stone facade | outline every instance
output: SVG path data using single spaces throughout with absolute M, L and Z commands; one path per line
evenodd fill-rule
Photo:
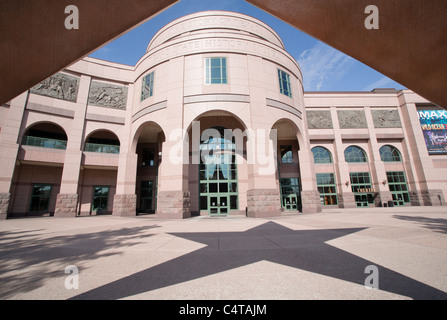
M 247 216 L 250 217 L 260 218 L 265 217 L 280 216 L 281 214 L 280 195 L 277 189 L 256 189 L 252 190 L 247 190 Z
M 350 192 L 346 192 L 342 193 L 339 193 L 337 194 L 338 202 L 340 208 L 353 208 L 356 206 L 355 203 L 354 193 Z
M 114 196 L 113 205 L 113 215 L 122 216 L 135 216 L 136 214 L 136 208 L 137 198 L 136 194 L 117 194 Z
M 54 216 L 59 217 L 75 217 L 76 215 L 78 196 L 77 194 L 58 194 L 57 196 L 55 209 Z
M 190 205 L 190 193 L 182 191 L 166 191 L 164 192 L 159 192 L 158 197 L 157 209 L 156 213 L 157 217 L 165 219 L 180 219 L 187 218 L 191 216 Z
M 207 11 L 186 16 L 171 22 L 155 34 L 145 53 L 134 67 L 86 57 L 45 80 L 0 108 L 0 216 L 53 214 L 72 217 L 93 212 L 93 208 L 108 208 L 101 212 L 121 216 L 155 213 L 157 217 L 181 219 L 190 217 L 192 212 L 199 214 L 215 214 L 211 199 L 219 194 L 226 204 L 218 204 L 220 214 L 246 214 L 251 217 L 279 216 L 286 211 L 296 212 L 296 206 L 282 207 L 281 194 L 295 194 L 293 199 L 301 201 L 302 212 L 318 212 L 323 208 L 367 206 L 366 202 L 356 204 L 352 188 L 351 173 L 360 173 L 369 177 L 366 186 L 378 194 L 373 205 L 379 206 L 391 198 L 391 188 L 405 184 L 405 205 L 444 205 L 447 192 L 447 154 L 439 154 L 434 157 L 428 153 L 418 117 L 418 104 L 432 109 L 431 103 L 410 90 L 393 90 L 365 92 L 303 92 L 303 79 L 299 64 L 286 50 L 278 34 L 263 22 L 243 14 L 220 11 Z M 212 150 L 235 153 L 238 166 L 223 167 L 222 177 L 188 160 L 200 152 L 201 133 L 216 126 L 241 133 L 243 150 Z M 221 83 L 208 83 L 212 61 L 221 63 Z M 347 163 L 344 152 L 351 145 L 363 150 L 365 156 Z M 384 146 L 392 147 L 400 156 L 400 160 L 382 160 L 380 149 Z M 39 204 L 40 195 L 34 185 L 45 185 L 48 193 L 41 206 L 31 207 L 32 200 Z M 403 180 L 387 184 L 388 172 L 397 172 Z M 330 183 L 317 182 L 316 174 L 331 174 Z M 279 80 L 288 82 L 291 93 L 279 86 Z M 314 162 L 312 150 L 319 146 L 319 160 Z M 174 139 L 187 131 L 190 139 L 183 136 L 183 144 Z M 325 190 L 324 204 L 321 204 L 318 189 Z
M 318 191 L 301 191 L 302 211 L 304 213 L 316 213 L 321 211 L 321 206 L 320 195 Z
M 435 206 L 446 206 L 446 204 L 445 200 L 443 196 L 442 190 L 422 190 L 421 192 L 422 200 L 424 204 L 424 205 Z
M 1 194 L 0 195 L 0 220 L 6 219 L 7 216 L 10 199 L 10 193 L 3 193 Z

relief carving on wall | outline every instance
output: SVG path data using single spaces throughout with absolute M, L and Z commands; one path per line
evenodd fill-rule
M 333 128 L 331 115 L 330 111 L 308 111 L 306 112 L 307 118 L 308 129 L 331 129 Z
M 399 115 L 398 110 L 372 110 L 372 115 L 375 128 L 400 128 L 402 127 Z
M 122 109 L 126 109 L 127 97 L 127 87 L 100 82 L 96 81 L 92 81 L 91 83 L 88 100 L 89 105 L 99 106 L 111 108 Z
M 79 78 L 60 73 L 57 73 L 42 81 L 38 84 L 30 89 L 30 92 L 36 94 L 50 97 L 73 102 L 76 102 L 77 98 L 78 90 Z
M 363 110 L 338 110 L 337 112 L 339 120 L 339 125 L 341 129 L 350 128 L 367 128 L 367 123 L 365 114 Z

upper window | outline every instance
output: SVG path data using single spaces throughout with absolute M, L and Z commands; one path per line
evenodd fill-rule
M 314 159 L 314 163 L 332 163 L 332 159 L 331 154 L 326 148 L 320 147 L 315 147 L 310 151 L 312 151 Z
M 399 152 L 397 148 L 393 147 L 394 146 L 385 145 L 380 148 L 380 156 L 382 161 L 387 162 L 401 162 L 401 157 Z
M 280 91 L 281 93 L 290 97 L 292 97 L 291 89 L 290 80 L 289 74 L 279 69 L 278 70 L 279 83 Z
M 142 84 L 141 101 L 145 100 L 147 98 L 152 96 L 153 94 L 154 74 L 154 72 L 152 72 L 144 77 L 143 76 Z
M 292 146 L 290 145 L 282 145 L 281 147 L 280 145 L 281 159 L 281 163 L 293 163 L 293 159 Z
M 218 57 L 211 57 L 205 59 L 205 84 L 227 84 L 227 63 L 226 58 Z
M 346 162 L 352 162 L 356 163 L 367 162 L 367 159 L 366 154 L 364 150 L 356 146 L 349 146 L 349 147 L 345 149 L 344 153 Z

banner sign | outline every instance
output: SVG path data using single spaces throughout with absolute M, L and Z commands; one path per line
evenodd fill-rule
M 419 119 L 424 136 L 427 149 L 429 154 L 447 154 L 447 110 L 437 110 L 431 109 L 431 110 L 424 108 L 418 109 L 418 113 Z

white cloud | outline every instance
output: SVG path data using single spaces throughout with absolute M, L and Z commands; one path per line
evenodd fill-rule
M 298 61 L 303 74 L 304 90 L 307 91 L 313 91 L 328 90 L 327 87 L 332 83 L 336 82 L 346 74 L 350 65 L 352 65 L 355 61 L 354 59 L 327 45 L 323 43 L 319 42 L 311 48 L 306 50 L 299 56 Z
M 376 88 L 383 88 L 387 86 L 387 85 L 391 85 L 395 82 L 393 80 L 385 76 L 383 76 L 383 77 L 376 81 L 363 88 L 361 91 L 370 91 Z

